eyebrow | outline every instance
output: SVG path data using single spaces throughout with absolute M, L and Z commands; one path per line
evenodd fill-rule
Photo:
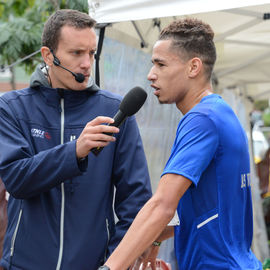
M 165 63 L 165 61 L 159 58 L 155 58 L 150 61 L 153 63 Z
M 81 52 L 88 51 L 88 49 L 82 48 L 78 47 L 80 48 L 74 48 L 76 47 L 68 49 L 71 51 L 80 51 Z M 90 51 L 96 51 L 97 50 L 96 46 L 95 48 L 91 48 Z
M 80 48 L 77 48 L 73 47 L 75 48 L 70 48 L 69 51 L 71 52 L 76 51 L 80 51 L 78 52 L 86 51 Z

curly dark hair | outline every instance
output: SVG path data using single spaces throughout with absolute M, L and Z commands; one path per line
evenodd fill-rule
M 42 37 L 42 45 L 47 47 L 54 51 L 57 50 L 58 45 L 60 37 L 60 32 L 62 27 L 67 25 L 78 29 L 91 28 L 95 27 L 96 21 L 87 14 L 76 10 L 66 9 L 60 9 L 50 16 L 44 26 Z
M 184 60 L 188 60 L 194 57 L 199 57 L 202 61 L 205 68 L 205 72 L 207 79 L 210 79 L 212 74 L 213 69 L 216 59 L 216 50 L 215 45 L 213 40 L 214 36 L 214 33 L 211 27 L 207 24 L 195 18 L 184 18 L 186 19 L 178 20 L 174 21 L 161 31 L 159 36 L 159 40 L 165 40 L 172 39 L 172 48 L 180 53 Z

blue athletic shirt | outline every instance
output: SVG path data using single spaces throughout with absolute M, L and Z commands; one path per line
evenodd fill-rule
M 253 229 L 250 172 L 248 145 L 247 137 L 238 119 L 232 110 L 219 95 L 213 94 L 205 97 L 182 118 L 178 126 L 175 140 L 170 157 L 166 165 L 162 175 L 170 173 L 182 175 L 193 182 L 181 199 L 177 209 L 181 225 L 175 227 L 175 251 L 180 270 L 197 269 L 204 270 L 233 269 L 242 270 L 255 269 L 262 269 L 262 265 L 250 250 L 252 239 Z

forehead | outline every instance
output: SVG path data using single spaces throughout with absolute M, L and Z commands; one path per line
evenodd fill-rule
M 152 56 L 152 60 L 159 59 L 166 60 L 180 60 L 179 53 L 172 49 L 171 44 L 172 46 L 172 40 L 158 40 L 155 44 L 153 48 Z
M 85 46 L 96 47 L 96 34 L 94 28 L 85 28 L 81 29 L 70 26 L 63 26 L 60 33 L 59 46 L 61 43 L 65 46 L 71 47 L 78 46 L 76 47 Z

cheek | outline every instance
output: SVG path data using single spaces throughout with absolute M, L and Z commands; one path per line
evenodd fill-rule
M 180 69 L 175 69 L 177 70 L 173 70 L 175 71 L 171 73 L 170 80 L 172 81 L 176 84 L 180 85 L 184 83 L 186 77 L 185 74 L 184 70 Z
M 52 70 L 53 76 L 53 77 L 57 79 L 59 81 L 63 81 L 64 79 L 65 78 L 69 76 L 69 72 L 65 70 L 60 67 L 56 67 L 58 68 L 54 68 L 53 72 Z
M 178 87 L 178 86 L 181 82 L 181 81 L 180 77 L 178 73 L 170 73 L 166 74 L 163 78 L 163 81 L 164 79 L 166 85 L 170 87 L 169 88 L 173 89 L 177 87 Z
M 94 60 L 96 59 L 92 58 L 94 59 L 90 59 L 90 68 L 91 70 L 94 64 Z
M 169 78 L 168 79 L 169 87 L 172 95 L 175 97 L 181 96 L 183 94 L 182 91 L 185 87 L 185 81 L 183 76 L 182 76 L 178 73 L 175 74 Z

